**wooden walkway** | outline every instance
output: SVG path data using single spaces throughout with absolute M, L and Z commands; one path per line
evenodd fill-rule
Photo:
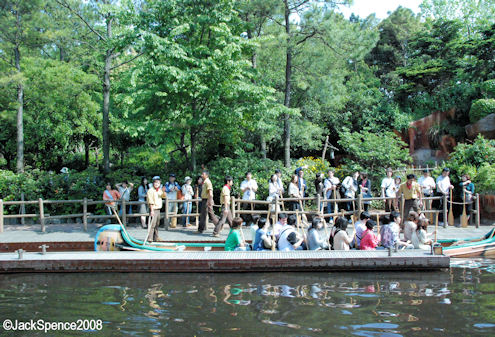
M 416 250 L 407 250 L 395 252 L 390 257 L 387 249 L 376 251 L 324 251 L 260 252 L 225 252 L 219 251 L 197 252 L 49 252 L 45 254 L 32 252 L 24 252 L 22 258 L 16 253 L 0 253 L 0 273 L 35 272 L 213 272 L 228 272 L 311 271 L 404 271 L 435 270 L 449 268 L 451 258 L 441 255 L 431 255 L 427 252 Z

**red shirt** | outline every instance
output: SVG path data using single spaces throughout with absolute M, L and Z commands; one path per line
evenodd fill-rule
M 363 234 L 360 244 L 360 249 L 363 250 L 373 250 L 378 246 L 379 242 L 378 236 L 374 234 L 371 230 L 367 229 Z

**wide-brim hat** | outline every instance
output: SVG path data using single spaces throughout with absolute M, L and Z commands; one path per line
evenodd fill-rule
M 188 176 L 186 176 L 184 180 L 184 182 L 186 182 L 190 180 L 192 181 L 192 178 Z
M 152 181 L 156 181 L 156 180 L 160 181 L 161 180 L 160 176 L 154 176 L 152 179 Z

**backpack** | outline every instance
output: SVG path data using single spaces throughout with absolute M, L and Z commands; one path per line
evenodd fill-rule
M 340 194 L 341 198 L 344 197 L 347 191 L 347 190 L 343 184 L 340 184 L 338 190 Z

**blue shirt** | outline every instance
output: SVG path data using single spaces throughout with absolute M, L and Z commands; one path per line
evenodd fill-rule
M 264 250 L 262 236 L 266 234 L 266 233 L 263 229 L 259 228 L 258 228 L 255 233 L 255 237 L 253 245 L 253 250 L 257 251 L 261 251 Z
M 466 191 L 468 191 L 472 193 L 469 197 L 467 193 L 466 194 L 466 196 L 468 200 L 470 200 L 475 191 L 475 187 L 473 183 L 472 182 L 466 185 L 464 185 L 461 181 L 460 186 L 463 190 L 465 187 Z M 464 201 L 464 195 L 465 193 L 462 193 L 462 198 Z
M 173 188 L 176 187 L 180 190 L 181 190 L 181 186 L 175 181 L 173 183 L 169 181 L 165 184 L 166 192 L 167 193 L 173 192 Z

